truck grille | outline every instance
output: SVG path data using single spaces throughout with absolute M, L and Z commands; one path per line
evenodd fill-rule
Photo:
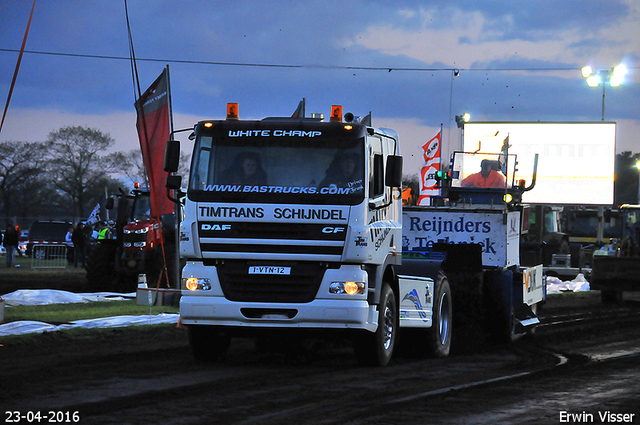
M 271 262 L 258 264 L 253 262 L 225 260 L 224 262 L 216 262 L 219 279 L 224 295 L 228 300 L 237 302 L 300 303 L 311 302 L 317 294 L 326 266 L 316 263 L 281 263 Z M 282 275 L 248 274 L 249 267 L 253 265 L 284 266 L 292 268 L 290 274 Z
M 240 253 L 310 255 L 341 256 L 343 251 L 347 228 L 343 225 L 284 223 L 245 222 L 220 223 L 214 222 L 199 222 L 199 229 L 200 247 L 203 253 Z

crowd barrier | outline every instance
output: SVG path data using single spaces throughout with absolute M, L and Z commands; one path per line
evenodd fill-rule
M 32 248 L 32 256 L 31 269 L 37 269 L 52 268 L 67 269 L 68 262 L 67 257 L 67 246 L 63 244 L 34 244 Z

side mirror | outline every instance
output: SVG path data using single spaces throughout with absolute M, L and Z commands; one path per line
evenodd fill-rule
M 385 185 L 391 187 L 402 187 L 402 177 L 403 157 L 396 155 L 389 155 L 387 158 L 386 170 L 385 181 Z
M 182 176 L 178 175 L 169 175 L 168 177 L 167 175 L 166 185 L 167 189 L 174 190 L 180 189 L 181 188 L 182 180 Z
M 167 195 L 168 199 L 174 203 L 180 204 L 180 200 L 178 199 L 181 196 L 179 190 L 181 187 L 182 181 L 182 177 L 179 175 L 173 175 L 169 174 L 166 181 Z M 178 198 L 171 197 L 171 190 L 176 190 L 178 194 Z
M 180 152 L 180 142 L 176 140 L 169 140 L 166 144 L 165 150 L 164 163 L 164 171 L 171 173 L 176 172 L 179 166 Z

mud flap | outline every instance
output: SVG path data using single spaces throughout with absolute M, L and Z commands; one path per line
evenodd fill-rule
M 497 269 L 484 271 L 484 278 L 485 327 L 487 334 L 500 341 L 510 340 L 515 330 L 515 305 L 523 304 L 521 300 L 518 304 L 514 298 L 517 297 L 518 291 L 515 291 L 514 285 L 513 272 L 509 270 Z
M 528 330 L 534 327 L 540 323 L 540 321 L 529 305 L 523 304 L 519 307 L 521 308 L 516 309 L 514 318 L 515 322 L 515 333 L 524 333 Z

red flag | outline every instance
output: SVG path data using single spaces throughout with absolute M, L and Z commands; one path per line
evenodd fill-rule
M 422 146 L 423 152 L 424 164 L 421 170 L 421 174 L 420 195 L 417 204 L 420 205 L 429 205 L 429 196 L 436 196 L 440 195 L 440 189 L 435 187 L 437 184 L 435 177 L 436 172 L 441 170 L 441 138 L 442 132 L 440 130 L 435 134 Z
M 170 138 L 170 128 L 167 68 L 161 74 L 145 92 L 135 104 L 137 112 L 137 127 L 144 164 L 149 179 L 151 203 L 151 217 L 173 213 L 174 205 L 167 197 L 165 185 L 167 174 L 164 170 L 164 151 L 166 143 Z

